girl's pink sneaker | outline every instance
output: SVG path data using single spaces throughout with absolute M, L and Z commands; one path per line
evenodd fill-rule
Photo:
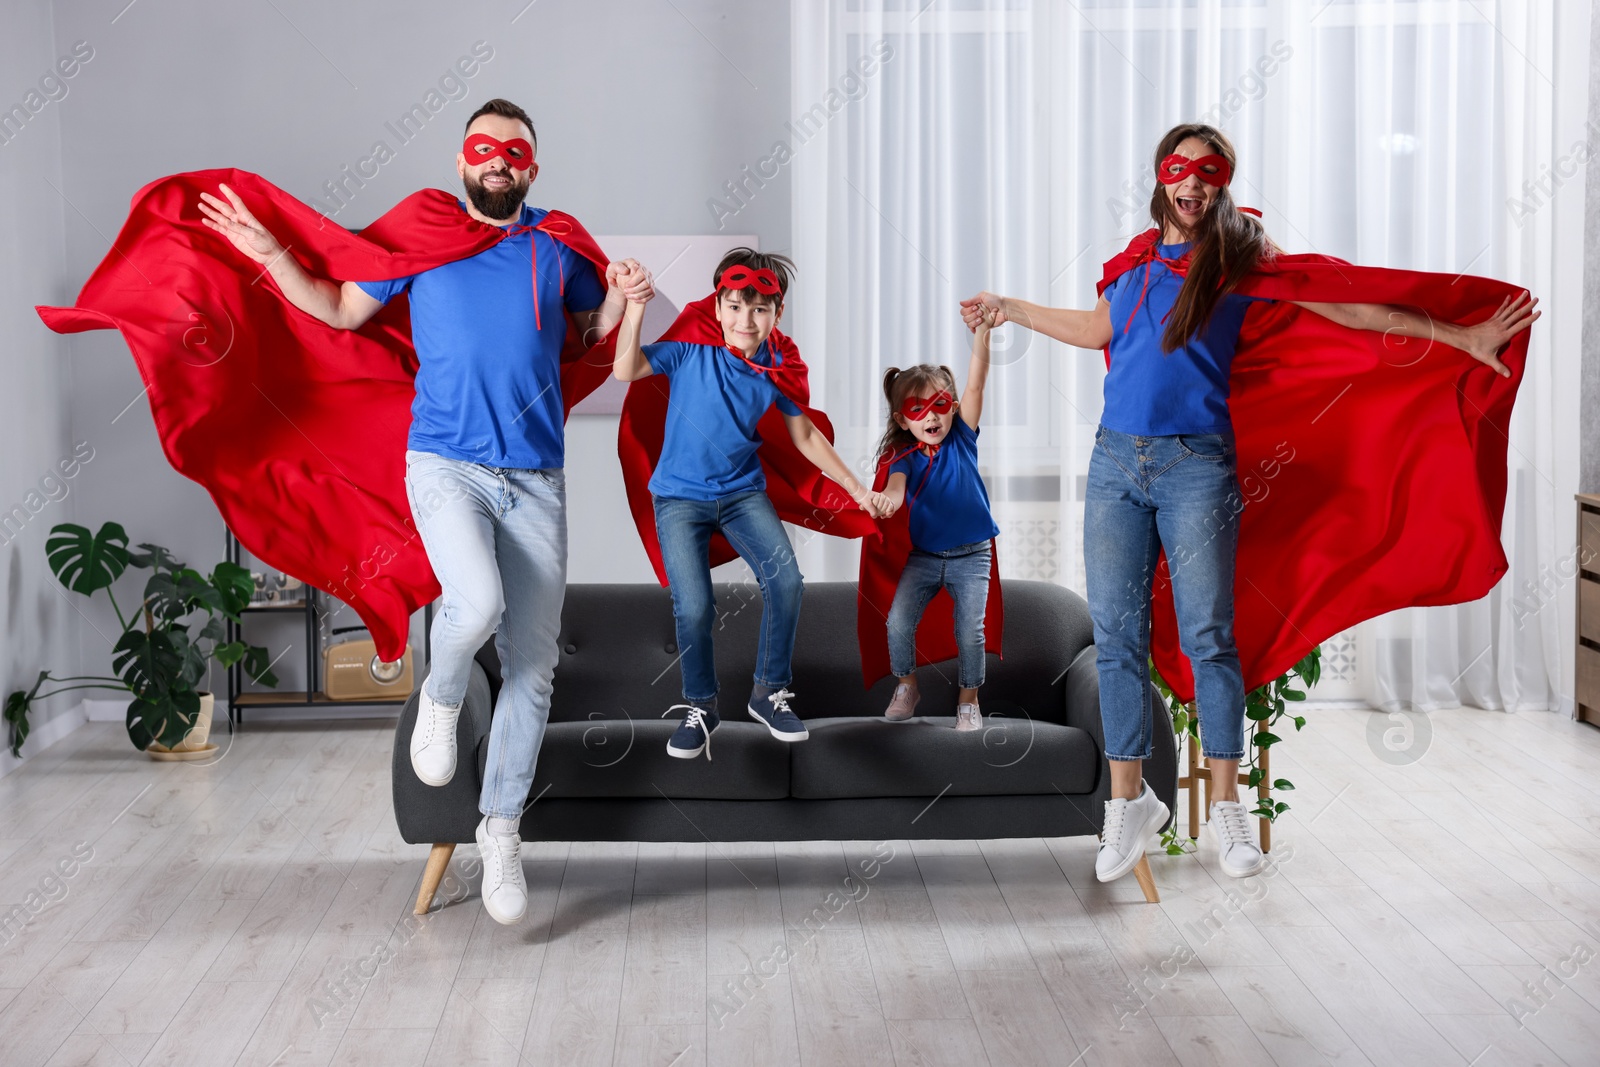
M 916 706 L 920 699 L 920 692 L 908 684 L 902 683 L 896 687 L 890 703 L 884 716 L 891 721 L 903 721 L 912 717 Z
M 978 705 L 974 703 L 963 703 L 958 705 L 955 730 L 963 732 L 981 730 L 983 723 L 981 713 Z

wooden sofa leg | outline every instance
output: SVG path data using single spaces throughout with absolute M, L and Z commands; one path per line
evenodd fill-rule
M 434 843 L 431 848 L 415 905 L 414 914 L 422 915 L 428 912 L 438 888 L 446 871 L 456 845 L 452 843 Z
M 1160 898 L 1146 857 L 1142 855 L 1133 871 L 1147 902 L 1152 903 L 1160 903 Z

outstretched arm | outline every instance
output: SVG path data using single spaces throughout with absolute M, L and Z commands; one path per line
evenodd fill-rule
M 614 284 L 628 294 L 626 308 L 622 317 L 613 365 L 614 376 L 620 380 L 629 382 L 651 375 L 653 370 L 640 345 L 642 322 L 646 305 L 654 294 L 649 272 L 635 264 L 631 268 L 613 263 L 613 267 L 621 267 L 615 275 Z
M 985 305 L 980 304 L 976 307 L 980 314 L 974 332 L 971 358 L 966 386 L 960 397 L 959 415 L 969 428 L 976 430 L 982 413 L 987 378 L 990 366 L 990 332 L 995 313 Z
M 883 494 L 872 492 L 856 478 L 828 440 L 805 414 L 790 415 L 785 413 L 784 418 L 792 440 L 800 452 L 825 475 L 843 487 L 863 510 L 874 518 L 884 517 L 886 501 L 882 499 Z
M 623 319 L 629 300 L 648 301 L 653 295 L 653 276 L 632 258 L 610 263 L 606 271 L 607 293 L 601 305 L 592 310 L 575 316 L 586 348 L 592 347 L 604 339 Z
M 1417 310 L 1391 305 L 1293 302 L 1298 306 L 1349 328 L 1377 331 L 1406 338 L 1435 339 L 1467 353 L 1507 378 L 1512 373 L 1498 358 L 1498 353 L 1510 339 L 1530 326 L 1542 314 L 1535 309 L 1538 301 L 1525 292 L 1518 297 L 1503 299 L 1496 312 L 1483 322 L 1470 326 L 1436 320 Z
M 199 208 L 205 225 L 221 233 L 237 248 L 271 275 L 284 295 L 294 306 L 333 327 L 343 329 L 356 329 L 372 318 L 384 305 L 353 282 L 340 283 L 315 277 L 306 272 L 288 251 L 254 216 L 230 187 L 224 183 L 219 187 L 227 201 L 203 192 Z
M 963 318 L 969 329 L 975 329 L 980 318 L 979 307 L 987 308 L 992 315 L 991 327 L 1013 322 L 1057 340 L 1080 348 L 1098 350 L 1109 344 L 1112 336 L 1109 304 L 1102 296 L 1092 310 L 1057 309 L 982 291 L 974 297 L 961 302 Z

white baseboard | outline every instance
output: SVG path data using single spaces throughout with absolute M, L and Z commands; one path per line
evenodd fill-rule
M 324 704 L 313 707 L 275 707 L 255 705 L 245 708 L 245 729 L 252 723 L 271 722 L 330 721 L 352 719 L 397 719 L 401 710 L 399 705 L 371 705 L 352 704 L 333 707 Z M 214 714 L 213 735 L 217 731 L 219 722 L 222 730 L 227 728 L 226 711 L 220 706 Z
M 284 707 L 252 706 L 246 709 L 246 722 L 286 722 L 295 721 L 385 718 L 397 718 L 400 710 L 399 706 L 349 704 L 336 706 L 320 705 L 313 707 Z M 104 721 L 125 722 L 127 700 L 109 699 L 88 699 L 84 702 L 88 721 Z M 227 702 L 218 700 L 215 706 L 213 732 L 227 731 Z
M 1309 699 L 1300 705 L 1305 710 L 1323 711 L 1327 710 L 1368 711 L 1373 710 L 1364 701 L 1357 699 L 1343 699 L 1339 700 L 1329 699 L 1319 700 Z
M 0 745 L 0 778 L 24 765 L 30 759 L 64 738 L 88 721 L 85 714 L 84 701 L 61 710 L 48 717 L 32 722 L 29 736 L 24 744 L 22 757 L 13 757 L 7 747 Z
M 87 721 L 96 722 L 107 721 L 125 723 L 127 711 L 128 699 L 102 698 L 87 698 L 82 702 Z

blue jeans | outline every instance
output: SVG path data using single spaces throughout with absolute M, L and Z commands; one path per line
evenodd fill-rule
M 406 483 L 415 523 L 443 592 L 431 632 L 432 658 L 426 683 L 428 695 L 439 704 L 457 708 L 465 698 L 475 651 L 494 634 L 504 679 L 494 710 L 480 811 L 487 816 L 521 819 L 549 715 L 566 581 L 567 543 L 565 478 L 562 469 L 502 469 L 408 449 Z
M 711 501 L 653 497 L 656 528 L 672 596 L 684 700 L 707 703 L 719 693 L 711 641 L 716 609 L 709 566 L 709 547 L 713 534 L 719 531 L 754 573 L 764 603 L 754 678 L 757 685 L 777 690 L 791 683 L 792 658 L 803 590 L 802 577 L 787 534 L 766 492 L 750 491 Z
M 1234 569 L 1239 517 L 1245 503 L 1237 484 L 1233 435 L 1132 436 L 1098 427 L 1087 479 L 1084 542 L 1088 601 L 1094 629 L 1106 754 L 1113 761 L 1151 758 L 1153 713 L 1147 689 L 1152 582 L 1157 578 L 1158 550 L 1166 548 L 1181 648 L 1193 670 L 1203 753 L 1208 758 L 1231 760 L 1243 758 L 1244 688 L 1233 628 Z
M 992 559 L 991 543 L 985 540 L 937 552 L 913 549 L 907 559 L 887 619 L 887 625 L 891 670 L 898 678 L 910 675 L 915 670 L 915 634 L 927 605 L 941 588 L 947 589 L 953 599 L 959 670 L 958 687 L 973 690 L 983 685 L 985 674 L 985 620 Z

